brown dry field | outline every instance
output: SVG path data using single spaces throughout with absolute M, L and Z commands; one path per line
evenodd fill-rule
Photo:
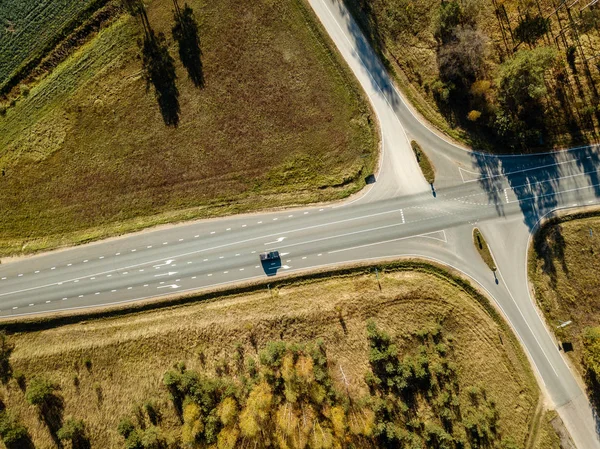
M 549 326 L 561 341 L 573 343 L 573 351 L 567 353 L 576 368 L 583 376 L 583 368 L 581 363 L 583 330 L 590 326 L 598 326 L 600 322 L 600 279 L 598 275 L 600 268 L 600 218 L 596 216 L 578 219 L 576 215 L 566 217 L 567 221 L 556 223 L 544 228 L 548 233 L 546 250 L 542 252 L 547 258 L 539 257 L 534 248 L 530 249 L 530 278 L 533 284 L 536 300 L 545 317 Z M 557 325 L 569 320 L 573 322 L 565 328 L 557 329 Z M 589 236 L 591 228 L 593 235 Z
M 68 244 L 79 243 L 167 222 L 343 198 L 365 186 L 364 178 L 373 171 L 377 156 L 376 127 L 364 97 L 304 0 L 220 0 L 216 1 L 188 0 L 198 20 L 206 88 L 195 88 L 182 65 L 170 30 L 174 24 L 172 0 L 147 1 L 149 20 L 156 33 L 164 32 L 176 67 L 181 112 L 178 128 L 165 126 L 152 87 L 147 91 L 141 72 L 139 39 L 141 25 L 124 13 L 45 77 L 32 86 L 28 95 L 20 97 L 0 121 L 0 255 L 37 251 Z
M 368 365 L 367 356 L 366 321 L 370 318 L 397 339 L 403 354 L 410 350 L 403 336 L 440 322 L 443 334 L 452 339 L 460 385 L 484 386 L 489 398 L 497 402 L 500 432 L 504 437 L 511 436 L 520 447 L 558 448 L 555 436 L 545 420 L 534 426 L 537 440 L 527 438 L 538 405 L 539 391 L 525 355 L 505 323 L 494 317 L 467 291 L 449 276 L 415 271 L 388 271 L 381 275 L 381 292 L 374 276 L 366 272 L 317 280 L 290 282 L 270 294 L 264 289 L 243 295 L 226 296 L 214 301 L 137 313 L 115 318 L 94 319 L 35 332 L 16 334 L 9 338 L 17 345 L 11 360 L 14 368 L 29 379 L 35 375 L 42 375 L 58 383 L 66 404 L 65 414 L 84 420 L 90 432 L 92 447 L 119 448 L 124 443 L 115 430 L 119 420 L 130 413 L 135 405 L 154 399 L 163 413 L 163 428 L 170 432 L 178 432 L 178 423 L 166 389 L 162 385 L 162 374 L 176 362 L 184 361 L 189 368 L 214 374 L 216 366 L 234 362 L 231 357 L 237 343 L 243 345 L 245 357 L 254 356 L 268 341 L 282 339 L 291 342 L 305 342 L 322 338 L 326 344 L 332 376 L 341 384 L 340 365 L 349 380 L 351 395 L 366 392 L 364 378 Z M 19 415 L 30 431 L 37 448 L 52 447 L 47 431 L 37 418 L 35 410 L 26 403 L 23 393 L 14 380 L 1 390 L 7 406 Z M 81 384 L 75 388 L 73 381 L 76 374 Z M 85 359 L 91 360 L 91 370 L 85 368 Z M 339 320 L 340 309 L 346 330 Z

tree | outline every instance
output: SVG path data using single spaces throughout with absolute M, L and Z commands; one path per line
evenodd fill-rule
M 4 444 L 9 449 L 23 449 L 32 447 L 32 445 L 28 431 L 26 427 L 18 421 L 18 419 L 12 414 L 5 410 L 0 413 L 0 438 Z
M 68 418 L 62 428 L 57 433 L 58 439 L 66 441 L 70 441 L 72 449 L 90 449 L 90 444 L 89 439 L 86 434 L 84 422 L 81 420 L 76 420 L 72 418 Z
M 32 405 L 42 407 L 52 402 L 52 400 L 58 388 L 55 384 L 48 380 L 43 378 L 33 378 L 28 387 L 25 396 L 26 400 Z
M 515 30 L 516 37 L 522 42 L 529 44 L 530 46 L 535 44 L 544 34 L 548 32 L 550 25 L 550 19 L 539 16 L 531 17 L 530 13 L 526 13 L 525 17 L 520 21 Z
M 549 47 L 540 47 L 532 50 L 520 50 L 511 58 L 507 60 L 500 66 L 497 82 L 499 89 L 499 96 L 502 107 L 517 117 L 524 116 L 534 111 L 538 116 L 540 112 L 540 100 L 547 92 L 544 77 L 548 69 L 555 64 L 557 57 L 556 50 Z
M 253 388 L 248 397 L 245 407 L 240 415 L 240 428 L 242 435 L 252 438 L 256 437 L 265 427 L 271 408 L 273 399 L 273 395 L 270 387 L 267 383 L 263 381 Z
M 445 43 L 449 42 L 453 37 L 455 30 L 462 20 L 462 11 L 459 3 L 453 0 L 449 1 L 443 1 L 440 5 L 433 19 L 433 23 L 434 35 L 440 42 Z
M 454 39 L 446 44 L 441 46 L 438 52 L 438 62 L 440 77 L 445 81 L 450 81 L 456 85 L 460 85 L 467 89 L 477 78 L 483 78 L 486 71 L 486 59 L 488 52 L 488 39 L 481 31 L 462 27 L 457 29 L 454 35 Z
M 182 429 L 182 441 L 186 447 L 194 447 L 195 444 L 199 442 L 204 430 L 204 424 L 202 418 L 200 407 L 193 402 L 186 405 L 183 412 L 184 423 Z

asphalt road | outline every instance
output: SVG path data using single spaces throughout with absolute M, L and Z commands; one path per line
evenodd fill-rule
M 385 70 L 340 2 L 333 0 L 309 0 L 313 9 L 366 92 L 382 127 L 382 158 L 376 181 L 358 198 L 340 204 L 203 221 L 164 228 L 2 264 L 0 268 L 0 317 L 9 317 L 122 303 L 292 272 L 343 263 L 409 255 L 431 259 L 452 266 L 486 290 L 504 314 L 524 346 L 542 386 L 557 409 L 578 448 L 600 448 L 595 421 L 586 397 L 538 313 L 528 290 L 526 256 L 529 239 L 540 218 L 556 209 L 597 204 L 600 200 L 599 162 L 596 149 L 586 148 L 538 156 L 497 157 L 464 150 L 452 144 L 422 124 L 395 89 Z M 409 144 L 409 137 L 417 139 L 437 166 L 435 191 L 424 181 Z M 499 268 L 496 277 L 481 260 L 472 243 L 472 228 L 478 226 L 488 241 Z M 259 252 L 277 248 L 282 255 L 281 264 L 260 264 Z

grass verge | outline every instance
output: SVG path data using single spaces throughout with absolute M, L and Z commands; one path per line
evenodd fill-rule
M 597 326 L 600 320 L 600 281 L 598 274 L 600 263 L 598 256 L 600 252 L 600 211 L 589 212 L 569 214 L 551 219 L 542 225 L 532 240 L 532 245 L 529 252 L 529 276 L 533 286 L 536 302 L 544 315 L 549 327 L 566 349 L 573 349 L 566 352 L 572 363 L 584 378 L 585 369 L 582 363 L 583 341 L 585 328 Z M 569 321 L 572 322 L 564 327 L 560 325 Z
M 427 155 L 423 152 L 421 147 L 415 140 L 411 140 L 411 146 L 415 155 L 424 177 L 429 184 L 433 185 L 435 181 L 435 170 L 430 160 Z
M 173 5 L 171 0 L 155 0 L 148 5 L 148 18 L 156 33 L 165 32 L 170 54 L 174 56 L 180 109 L 179 126 L 165 126 L 152 89 L 148 90 L 141 76 L 140 50 L 136 44 L 140 25 L 132 18 L 124 15 L 110 24 L 46 76 L 0 118 L 0 165 L 5 176 L 0 177 L 0 255 L 29 253 L 89 241 L 168 222 L 340 199 L 360 190 L 377 162 L 377 137 L 371 113 L 363 94 L 304 0 L 247 3 L 241 0 L 221 0 L 209 3 L 198 0 L 188 2 L 198 20 L 205 84 L 203 89 L 196 88 L 179 59 L 177 43 L 172 39 Z
M 478 228 L 474 228 L 473 233 L 473 242 L 478 252 L 486 264 L 492 271 L 496 271 L 497 268 L 489 248 L 483 236 Z
M 112 316 L 80 316 L 78 323 L 66 324 L 63 317 L 53 323 L 49 319 L 29 320 L 29 328 L 13 323 L 7 330 L 20 332 L 9 336 L 15 347 L 12 359 L 13 367 L 29 381 L 34 375 L 43 376 L 59 384 L 66 414 L 85 421 L 93 447 L 121 447 L 123 443 L 116 430 L 118 420 L 150 401 L 161 414 L 161 426 L 167 434 L 179 435 L 180 423 L 171 404 L 168 391 L 161 385 L 163 373 L 179 360 L 189 368 L 213 376 L 226 369 L 235 374 L 235 362 L 230 355 L 242 351 L 249 360 L 269 341 L 278 340 L 299 343 L 322 339 L 327 347 L 328 367 L 334 382 L 343 387 L 346 379 L 352 392 L 367 391 L 364 379 L 369 350 L 366 338 L 365 321 L 373 318 L 380 328 L 394 337 L 401 357 L 411 351 L 410 335 L 422 329 L 439 326 L 452 342 L 453 362 L 457 364 L 458 384 L 484 387 L 489 401 L 493 399 L 499 418 L 497 426 L 503 442 L 513 441 L 517 446 L 525 445 L 531 422 L 536 414 L 539 392 L 527 360 L 517 340 L 491 304 L 466 281 L 434 265 L 415 261 L 379 264 L 381 291 L 370 266 L 355 267 L 286 279 L 271 285 L 271 294 L 260 284 L 243 292 L 223 293 L 213 296 L 214 301 L 202 301 L 206 296 L 189 297 L 190 304 Z M 3 390 L 6 405 L 26 424 L 37 447 L 51 442 L 47 429 L 30 410 L 18 385 L 12 380 Z M 462 405 L 469 402 L 469 393 L 465 387 L 458 399 Z

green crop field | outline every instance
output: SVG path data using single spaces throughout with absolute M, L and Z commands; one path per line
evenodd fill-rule
M 0 3 L 0 90 L 5 85 L 12 75 L 31 60 L 39 57 L 48 46 L 52 46 L 63 33 L 80 21 L 82 16 L 96 5 L 104 2 L 100 0 L 7 0 Z

